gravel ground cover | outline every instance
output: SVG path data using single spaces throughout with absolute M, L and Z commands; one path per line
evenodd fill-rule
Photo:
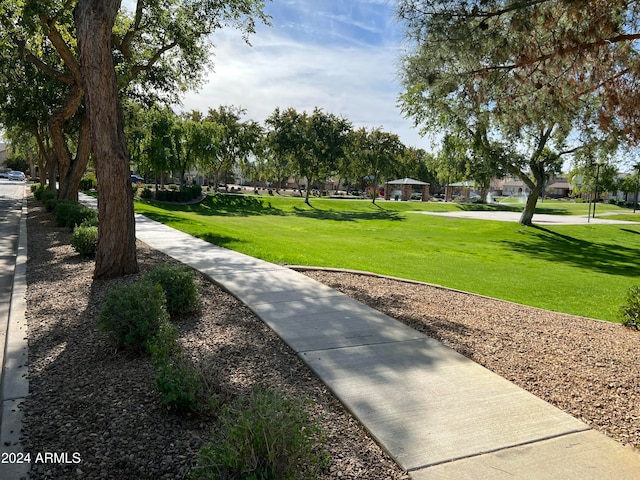
M 47 213 L 30 199 L 28 218 L 27 314 L 29 326 L 30 395 L 26 403 L 24 444 L 27 452 L 79 453 L 80 463 L 33 465 L 32 478 L 144 479 L 181 478 L 194 465 L 198 450 L 216 424 L 217 419 L 169 414 L 161 405 L 150 360 L 113 351 L 106 338 L 96 327 L 96 317 L 106 291 L 118 280 L 92 281 L 93 262 L 77 255 L 69 245 L 70 232 L 56 227 Z M 626 445 L 640 446 L 640 333 L 614 324 L 550 312 L 426 285 L 342 272 L 309 271 L 305 274 L 396 318 L 438 340 Z M 309 410 L 325 430 L 332 461 L 323 478 L 398 479 L 408 478 L 277 336 L 236 299 L 198 275 L 197 280 L 205 301 L 202 314 L 180 321 L 180 342 L 194 361 L 206 366 L 229 397 L 248 392 L 255 385 L 281 389 L 293 397 L 305 396 L 313 400 Z M 141 273 L 172 260 L 140 242 L 138 251 Z M 135 281 L 138 276 L 131 276 L 124 281 Z

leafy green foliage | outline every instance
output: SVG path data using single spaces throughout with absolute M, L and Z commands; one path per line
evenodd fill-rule
M 98 238 L 98 227 L 82 224 L 75 227 L 73 231 L 71 242 L 72 247 L 80 254 L 84 256 L 90 256 L 95 255 Z
M 98 324 L 102 330 L 110 334 L 117 347 L 135 351 L 149 353 L 154 345 L 155 338 L 164 323 L 168 322 L 169 318 L 166 308 L 166 301 L 162 288 L 158 285 L 148 281 L 143 281 L 130 284 L 121 283 L 109 291 L 102 306 L 98 319 Z
M 274 112 L 265 122 L 270 129 L 268 135 L 270 147 L 276 155 L 288 157 L 295 166 L 296 174 L 307 179 L 305 203 L 309 204 L 309 193 L 315 183 L 331 175 L 337 167 L 339 162 L 345 155 L 349 136 L 352 126 L 350 122 L 345 119 L 324 112 L 316 107 L 311 115 L 306 112 L 298 113 L 293 107 L 281 112 L 278 107 Z
M 170 410 L 178 413 L 189 412 L 196 412 L 201 408 L 197 397 L 200 387 L 199 377 L 188 362 L 179 356 L 164 358 L 159 360 L 154 363 L 154 367 L 156 372 L 156 385 L 162 396 L 162 404 Z
M 95 173 L 89 172 L 82 178 L 79 185 L 79 189 L 83 191 L 88 191 L 97 189 L 97 179 Z
M 93 209 L 72 201 L 66 200 L 60 200 L 55 205 L 55 217 L 56 223 L 60 226 L 65 226 L 72 229 L 77 225 L 79 225 L 86 221 L 97 221 L 97 212 Z
M 327 465 L 329 458 L 327 453 L 318 446 L 324 439 L 323 433 L 316 423 L 311 420 L 301 400 L 291 400 L 279 391 L 254 389 L 250 395 L 224 407 L 221 412 L 220 428 L 214 431 L 211 441 L 202 447 L 197 465 L 192 474 L 193 479 L 215 479 L 224 478 L 231 479 L 290 480 L 308 478 L 315 479 Z
M 162 321 L 150 347 L 154 369 L 156 373 L 156 385 L 162 397 L 162 404 L 170 410 L 177 413 L 190 412 L 196 412 L 200 409 L 198 394 L 201 389 L 199 376 L 187 359 L 183 357 L 181 349 L 177 341 L 177 328 L 168 321 Z
M 640 329 L 640 286 L 633 286 L 628 290 L 625 302 L 621 308 L 620 313 L 623 325 L 630 327 L 635 327 L 636 329 Z
M 167 303 L 167 310 L 171 317 L 193 313 L 198 311 L 201 306 L 201 299 L 195 281 L 195 276 L 193 270 L 183 265 L 177 266 L 173 266 L 165 264 L 146 274 L 143 278 L 150 282 L 160 285 L 165 295 Z

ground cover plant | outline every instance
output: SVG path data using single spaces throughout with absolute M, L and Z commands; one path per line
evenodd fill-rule
M 640 225 L 578 225 L 525 227 L 517 223 L 446 218 L 420 214 L 424 210 L 442 211 L 473 207 L 441 203 L 387 202 L 374 205 L 369 202 L 354 200 L 315 200 L 310 208 L 297 198 L 216 195 L 195 206 L 164 206 L 142 203 L 136 205 L 138 212 L 210 242 L 276 263 L 356 269 L 432 283 L 551 310 L 613 321 L 619 321 L 619 308 L 630 285 L 638 281 L 640 269 L 636 261 L 640 252 Z M 539 208 L 539 213 L 587 213 L 588 205 L 546 200 Z M 614 205 L 600 205 L 599 213 L 629 212 Z

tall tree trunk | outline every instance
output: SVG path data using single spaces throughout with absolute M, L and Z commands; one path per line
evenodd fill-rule
M 77 192 L 71 192 L 67 181 L 74 166 L 74 161 L 65 138 L 64 128 L 67 121 L 71 119 L 76 113 L 82 102 L 84 93 L 82 87 L 74 85 L 69 92 L 63 104 L 55 113 L 51 118 L 49 123 L 52 143 L 58 163 L 58 169 L 60 176 L 60 183 L 58 197 L 62 199 L 77 200 Z
M 116 76 L 112 59 L 111 36 L 115 19 L 122 0 L 79 0 L 74 13 L 86 103 L 90 122 L 93 151 L 95 157 L 97 178 L 100 186 L 98 206 L 99 220 L 99 231 L 94 278 L 114 277 L 137 272 L 138 268 L 136 253 L 135 228 L 129 161 L 118 95 Z
M 58 197 L 62 199 L 77 201 L 78 197 L 79 184 L 86 170 L 88 164 L 91 151 L 91 142 L 89 118 L 86 114 L 82 114 L 79 132 L 77 149 L 75 158 L 68 163 L 64 171 L 60 170 L 60 185 Z
M 519 221 L 522 225 L 531 226 L 532 224 L 532 219 L 534 215 L 537 201 L 540 196 L 541 191 L 542 187 L 537 185 L 531 192 L 527 198 L 526 204 Z
M 305 177 L 307 181 L 305 196 L 305 200 L 304 203 L 305 203 L 310 206 L 311 206 L 309 199 L 312 182 L 311 184 L 312 177 Z
M 544 186 L 545 172 L 544 163 L 530 162 L 530 169 L 534 179 L 533 181 L 525 175 L 521 177 L 524 182 L 530 189 L 530 193 L 528 197 L 522 214 L 519 223 L 529 226 L 532 225 L 532 220 L 538 200 L 542 194 Z

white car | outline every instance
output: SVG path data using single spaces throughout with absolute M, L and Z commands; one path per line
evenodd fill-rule
M 23 181 L 25 180 L 25 176 L 23 172 L 17 171 L 12 171 L 8 173 L 8 179 L 11 180 Z

